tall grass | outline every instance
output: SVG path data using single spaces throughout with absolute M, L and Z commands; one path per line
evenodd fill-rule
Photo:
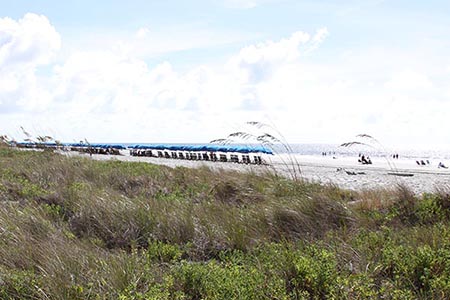
M 357 146 L 365 146 L 369 148 L 373 149 L 381 153 L 386 161 L 391 171 L 395 172 L 399 172 L 393 160 L 391 160 L 390 152 L 386 149 L 384 145 L 375 138 L 373 136 L 366 134 L 358 134 L 356 137 L 357 140 L 352 141 L 343 143 L 339 146 L 341 147 L 345 147 L 347 148 Z
M 284 154 L 278 157 L 281 161 L 283 165 L 288 172 L 290 178 L 295 181 L 303 180 L 301 167 L 294 154 L 294 152 L 287 140 L 276 127 L 262 122 L 254 121 L 250 121 L 245 124 L 251 127 L 249 130 L 235 132 L 231 133 L 225 138 L 216 139 L 210 142 L 212 143 L 227 144 L 233 143 L 246 144 L 250 143 L 252 145 L 259 144 L 271 150 L 276 154 Z M 271 170 L 276 174 L 276 170 L 275 168 Z M 252 130 L 256 128 L 256 132 Z M 284 155 L 288 156 L 284 157 Z
M 396 298 L 443 299 L 450 297 L 450 239 L 448 190 L 441 189 L 438 193 L 416 196 L 404 188 L 392 191 L 354 192 L 271 175 L 261 175 L 202 169 L 171 168 L 143 163 L 112 161 L 95 161 L 85 158 L 64 156 L 49 152 L 19 151 L 7 147 L 0 149 L 0 298 L 7 299 L 346 299 Z

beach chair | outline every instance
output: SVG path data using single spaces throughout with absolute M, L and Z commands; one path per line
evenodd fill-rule
M 254 156 L 254 164 L 261 164 L 262 162 L 262 160 L 260 156 Z
M 448 169 L 447 165 L 446 167 L 441 161 L 438 165 L 438 168 L 441 168 Z

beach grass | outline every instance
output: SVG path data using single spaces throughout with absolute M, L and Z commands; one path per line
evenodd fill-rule
M 217 143 L 226 145 L 229 144 L 241 144 L 260 145 L 271 150 L 275 154 L 280 152 L 286 154 L 286 157 L 281 156 L 279 157 L 283 166 L 287 172 L 285 173 L 292 181 L 302 181 L 303 179 L 302 170 L 291 146 L 281 132 L 273 125 L 257 121 L 251 121 L 244 123 L 248 128 L 241 131 L 232 132 L 226 137 L 213 140 L 209 143 Z M 268 168 L 267 171 L 276 175 L 278 172 L 271 165 L 271 163 L 267 163 Z
M 415 195 L 402 185 L 391 190 L 363 191 L 349 191 L 333 186 L 288 179 L 272 173 L 258 174 L 203 168 L 193 169 L 181 167 L 172 168 L 139 162 L 99 161 L 81 157 L 69 157 L 46 151 L 19 151 L 3 145 L 0 149 L 0 298 L 5 299 L 374 299 L 445 299 L 450 297 L 450 190 L 444 187 L 432 194 Z

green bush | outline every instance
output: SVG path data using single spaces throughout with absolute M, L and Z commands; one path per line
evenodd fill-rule
M 246 265 L 232 264 L 223 264 L 213 261 L 211 261 L 205 264 L 201 263 L 184 262 L 173 271 L 173 277 L 175 281 L 174 291 L 180 291 L 182 295 L 188 299 L 285 299 L 283 285 L 281 280 L 275 281 L 267 281 L 263 273 L 255 267 Z
M 45 298 L 46 294 L 39 286 L 41 285 L 38 278 L 34 272 L 25 270 L 26 271 L 12 270 L 3 270 L 3 268 L 0 272 L 0 299 L 36 299 Z
M 416 213 L 418 217 L 418 221 L 423 224 L 431 224 L 443 221 L 447 218 L 444 210 L 441 205 L 439 196 L 430 194 L 424 194 L 421 199 L 417 202 L 417 206 Z
M 165 243 L 158 241 L 149 241 L 147 249 L 147 256 L 149 260 L 154 261 L 164 262 L 168 263 L 177 261 L 182 257 L 183 253 L 179 246 Z
M 299 250 L 294 254 L 292 263 L 294 268 L 294 273 L 290 283 L 293 289 L 293 294 L 303 297 L 307 296 L 312 299 L 329 299 L 335 297 L 337 294 L 337 280 L 338 276 L 337 263 L 336 259 L 333 253 L 317 246 L 309 246 L 302 250 Z

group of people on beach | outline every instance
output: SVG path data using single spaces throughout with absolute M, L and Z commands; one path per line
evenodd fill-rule
M 419 165 L 425 166 L 426 165 L 430 165 L 430 161 L 429 160 L 423 161 L 425 160 L 420 160 L 419 162 L 418 160 L 415 162 Z
M 337 154 L 333 151 L 334 152 L 330 151 L 329 150 L 328 155 L 326 151 L 325 151 L 321 153 L 322 156 L 333 155 Z
M 416 160 L 416 164 L 420 166 L 432 165 L 431 164 L 429 160 L 427 160 L 423 161 L 425 160 Z M 447 166 L 441 162 L 438 163 L 438 168 L 441 168 L 448 169 L 448 166 Z
M 372 162 L 369 156 L 365 156 L 365 155 L 360 153 L 359 156 L 358 162 L 364 164 L 372 164 Z

